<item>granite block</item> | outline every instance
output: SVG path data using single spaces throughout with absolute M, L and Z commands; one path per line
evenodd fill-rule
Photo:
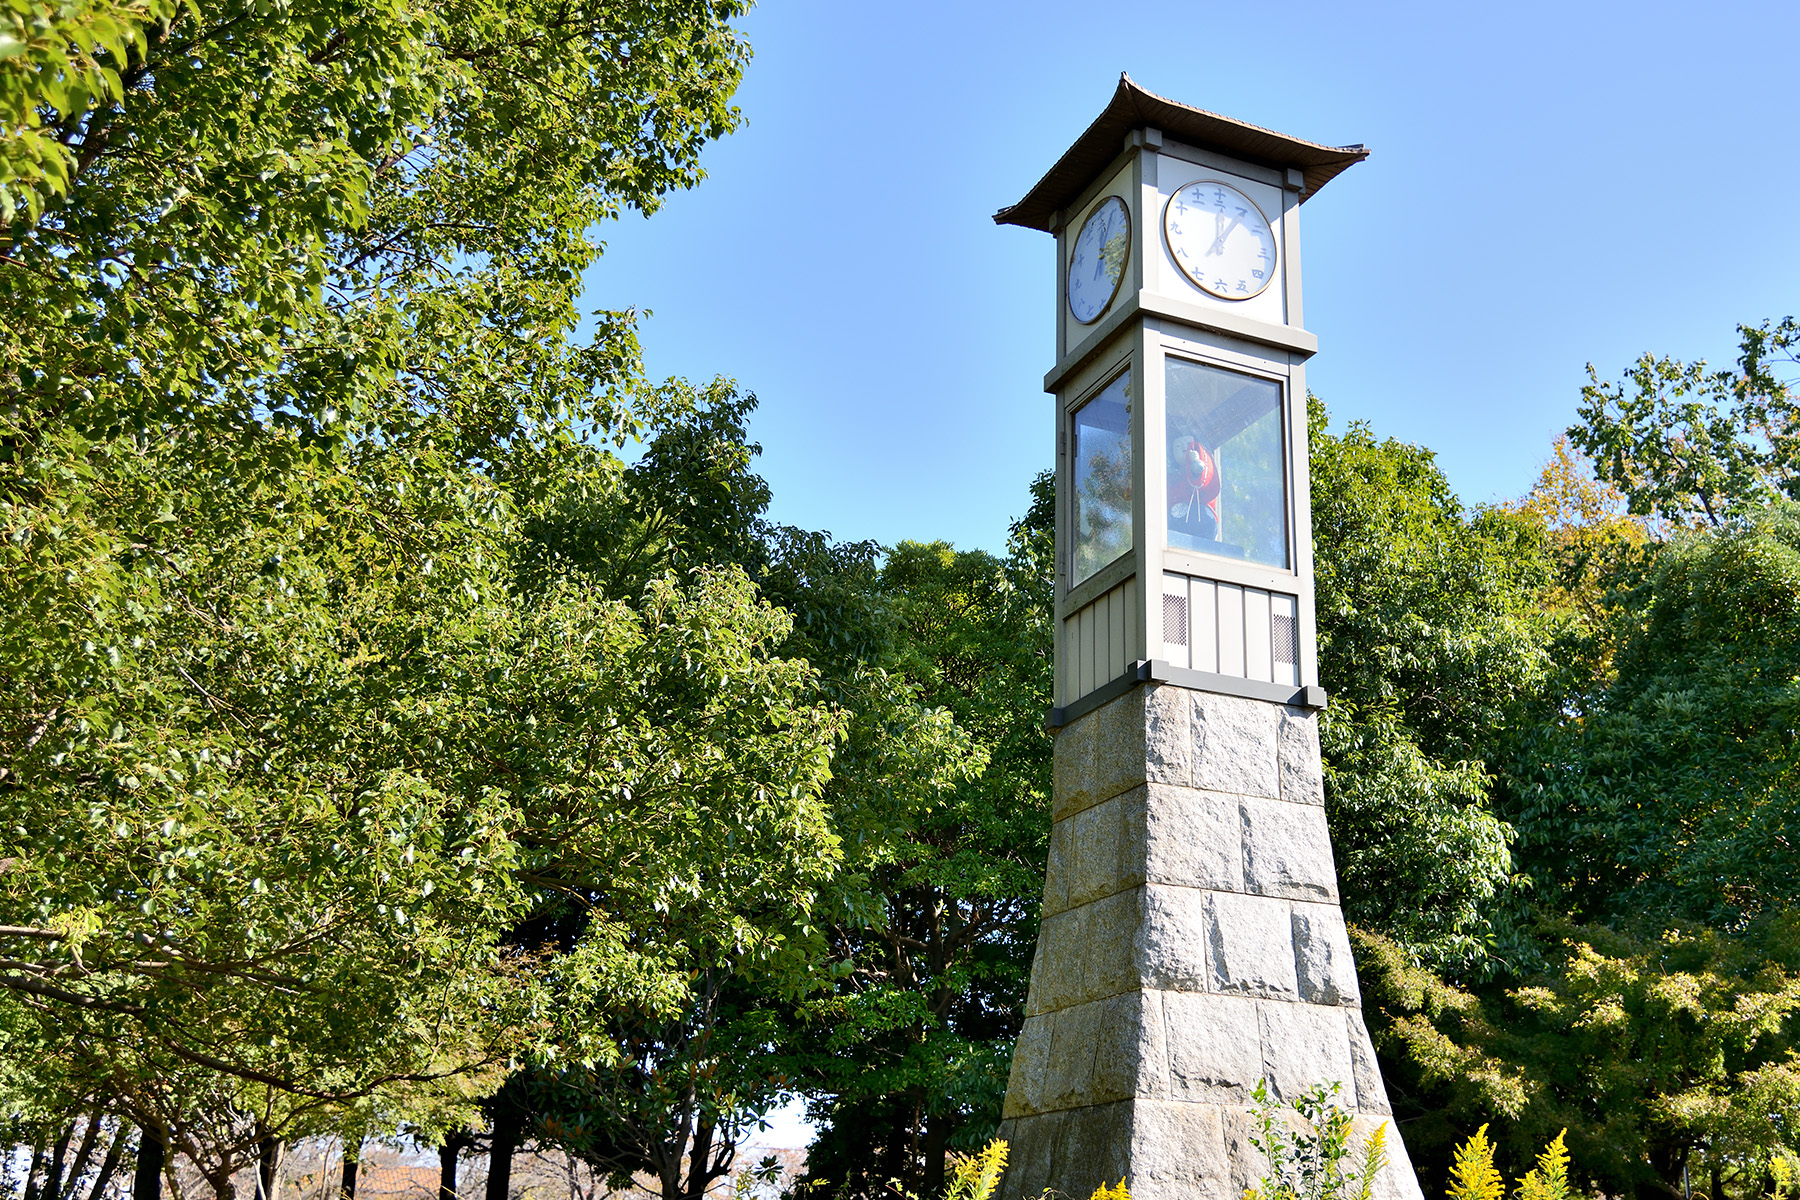
M 1361 1112 L 1377 1114 L 1390 1114 L 1392 1110 L 1380 1072 L 1377 1057 L 1361 1013 L 1356 1010 L 1346 1010 L 1345 1015 L 1350 1047 L 1356 1106 Z
M 1233 891 L 1244 891 L 1241 815 L 1238 797 L 1188 788 L 1153 784 L 1146 787 L 1143 875 L 1148 882 Z
M 1043 1014 L 1026 1018 L 1016 1043 L 1003 1110 L 1003 1119 L 1046 1111 L 1044 1091 L 1048 1068 L 1054 1014 Z
M 1316 1004 L 1360 1006 L 1360 990 L 1342 913 L 1336 904 L 1294 904 L 1292 912 L 1293 940 L 1297 978 L 1302 999 Z
M 1280 789 L 1277 761 L 1277 736 L 1283 708 L 1267 702 L 1198 691 L 1188 691 L 1192 730 L 1192 765 L 1189 782 L 1195 788 L 1252 796 L 1279 797 Z
M 1262 1076 L 1261 1027 L 1256 1000 L 1240 997 L 1174 992 L 1160 993 L 1168 1060 L 1167 1075 L 1169 1099 L 1220 1104 L 1249 1104 L 1255 1085 Z
M 1130 1189 L 1135 1200 L 1240 1200 L 1243 1191 L 1234 1187 L 1223 1131 L 1223 1111 L 1209 1104 L 1178 1103 L 1141 1099 L 1133 1107 Z
M 1243 832 L 1245 890 L 1251 893 L 1317 901 L 1336 901 L 1338 897 L 1333 855 L 1324 810 L 1320 807 L 1259 798 L 1244 798 L 1240 808 Z
M 1211 991 L 1286 1000 L 1299 998 L 1292 938 L 1291 904 L 1281 899 L 1216 892 L 1208 894 L 1208 950 Z
M 1264 1002 L 1257 1006 L 1261 1023 L 1264 1072 L 1272 1095 L 1288 1104 L 1306 1090 L 1317 1085 L 1340 1084 L 1339 1099 L 1346 1107 L 1354 1104 L 1354 1073 L 1344 1009 L 1300 1003 Z
M 1208 944 L 1211 927 L 1207 900 L 1212 893 L 1192 888 L 1147 885 L 1144 889 L 1143 920 L 1136 937 L 1136 982 L 1144 987 L 1180 991 L 1205 991 L 1208 984 Z
M 1309 710 L 1290 707 L 1283 710 L 1279 726 L 1279 744 L 1278 751 L 1281 798 L 1290 802 L 1323 805 L 1324 799 L 1322 766 L 1317 724 L 1317 714 Z

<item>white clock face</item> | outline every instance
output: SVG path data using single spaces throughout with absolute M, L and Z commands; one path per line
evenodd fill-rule
M 1198 288 L 1224 300 L 1245 300 L 1262 292 L 1274 278 L 1277 258 L 1276 238 L 1268 221 L 1255 203 L 1237 189 L 1217 181 L 1199 181 L 1183 186 L 1172 195 L 1164 211 L 1164 230 L 1170 253 L 1185 276 Z
M 1130 218 L 1124 203 L 1117 197 L 1107 197 L 1084 223 L 1073 247 L 1067 280 L 1066 293 L 1071 314 L 1082 324 L 1092 323 L 1104 312 L 1117 291 L 1128 261 L 1130 241 Z

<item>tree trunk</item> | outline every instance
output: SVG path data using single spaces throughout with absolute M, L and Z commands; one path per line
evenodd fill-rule
M 165 1145 L 160 1133 L 146 1126 L 140 1130 L 136 1169 L 134 1178 L 132 1200 L 161 1200 L 162 1177 L 165 1155 Z
M 343 1156 L 340 1195 L 343 1200 L 354 1200 L 355 1196 L 360 1153 L 360 1145 L 353 1148 L 347 1142 Z
M 88 1196 L 88 1200 L 103 1200 L 107 1188 L 120 1163 L 125 1145 L 128 1139 L 129 1127 L 121 1121 L 116 1125 L 107 1150 Z
M 924 1149 L 923 1186 L 922 1195 L 933 1200 L 943 1193 L 946 1171 L 947 1144 L 950 1125 L 948 1115 L 928 1115 Z
M 706 1187 L 710 1181 L 708 1176 L 715 1126 L 709 1118 L 703 1116 L 697 1121 L 688 1159 L 687 1177 L 684 1185 L 680 1185 L 678 1194 L 664 1200 L 703 1200 Z
M 86 1170 L 101 1131 L 101 1112 L 97 1109 L 90 1118 L 78 1150 L 68 1169 L 64 1182 L 58 1186 L 50 1200 L 58 1200 L 65 1195 L 71 1195 Z
M 1722 1167 L 1716 1155 L 1709 1155 L 1710 1195 L 1709 1200 L 1725 1200 L 1722 1177 Z
M 47 1165 L 44 1159 L 44 1146 L 41 1137 L 32 1147 L 23 1194 L 24 1200 L 37 1200 L 40 1187 L 44 1177 L 41 1172 Z
M 75 1127 L 71 1124 L 63 1129 L 55 1142 L 49 1167 L 38 1194 L 41 1200 L 57 1200 L 61 1189 L 62 1179 L 68 1149 Z
M 259 1143 L 257 1186 L 257 1200 L 275 1200 L 283 1145 L 280 1139 L 265 1137 Z
M 458 1157 L 463 1144 L 461 1131 L 446 1136 L 439 1148 L 440 1176 L 438 1200 L 458 1200 L 457 1187 Z
M 520 1138 L 522 1127 L 521 1115 L 515 1107 L 502 1100 L 496 1107 L 491 1138 L 489 1173 L 487 1181 L 486 1200 L 509 1200 L 512 1159 Z

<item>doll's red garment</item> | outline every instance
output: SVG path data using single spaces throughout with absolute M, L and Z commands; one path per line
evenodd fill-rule
M 1220 477 L 1212 456 L 1194 437 L 1184 437 L 1176 443 L 1168 483 L 1168 494 L 1171 528 L 1208 538 L 1217 537 Z

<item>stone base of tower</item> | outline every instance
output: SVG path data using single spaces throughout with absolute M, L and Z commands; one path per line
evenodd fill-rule
M 1012 1146 L 1000 1200 L 1033 1200 L 1046 1188 L 1082 1200 L 1100 1183 L 1126 1180 L 1136 1200 L 1237 1200 L 1266 1170 L 1251 1142 L 1254 1087 L 1263 1080 L 1274 1097 L 1290 1100 L 1315 1083 L 1338 1083 L 1340 1101 L 1355 1111 L 1359 1140 L 1390 1112 L 1363 1018 L 1325 822 L 1316 715 L 1307 709 L 1148 683 L 1063 727 L 1055 744 L 1054 820 L 1040 937 L 999 1135 Z M 1388 1129 L 1389 1164 L 1376 1184 L 1383 1200 L 1421 1200 L 1399 1132 Z

